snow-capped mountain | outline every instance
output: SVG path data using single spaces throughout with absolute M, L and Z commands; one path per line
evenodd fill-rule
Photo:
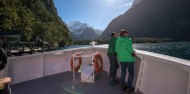
M 75 22 L 71 22 L 67 24 L 68 27 L 71 32 L 70 32 L 73 39 L 76 40 L 93 40 L 100 36 L 102 32 L 102 30 L 94 29 L 94 28 L 89 26 L 89 25 L 85 23 L 81 23 L 78 21 L 73 21 Z

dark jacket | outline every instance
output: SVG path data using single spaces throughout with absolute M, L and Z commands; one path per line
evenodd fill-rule
M 7 56 L 6 51 L 2 48 L 0 48 L 0 71 L 4 69 L 7 63 Z
M 109 41 L 108 50 L 107 54 L 114 55 L 116 55 L 115 48 L 116 43 L 117 39 L 116 37 L 112 37 Z

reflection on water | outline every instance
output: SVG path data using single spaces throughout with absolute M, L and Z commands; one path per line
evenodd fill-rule
M 155 43 L 139 44 L 135 44 L 133 45 L 135 49 L 141 50 L 148 51 L 161 54 L 172 56 L 185 59 L 190 60 L 190 42 L 172 42 L 170 43 Z

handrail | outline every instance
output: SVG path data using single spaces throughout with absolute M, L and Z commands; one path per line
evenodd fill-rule
M 72 55 L 75 56 L 75 55 L 83 53 L 85 51 L 81 51 L 75 54 Z

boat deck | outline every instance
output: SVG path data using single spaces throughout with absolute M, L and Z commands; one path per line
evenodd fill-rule
M 25 82 L 13 85 L 11 85 L 12 93 L 15 94 L 125 94 L 124 92 L 120 91 L 120 85 L 118 82 L 115 86 L 111 86 L 109 83 L 109 77 L 105 71 L 104 72 L 103 72 L 96 78 L 95 83 L 91 83 L 81 82 L 80 80 L 80 76 L 78 73 L 76 76 L 76 81 L 73 81 L 72 78 L 72 72 L 66 72 L 53 75 L 37 79 L 32 80 Z M 143 94 L 141 93 L 130 93 L 131 94 Z M 128 93 L 126 93 L 126 94 L 130 94 Z

